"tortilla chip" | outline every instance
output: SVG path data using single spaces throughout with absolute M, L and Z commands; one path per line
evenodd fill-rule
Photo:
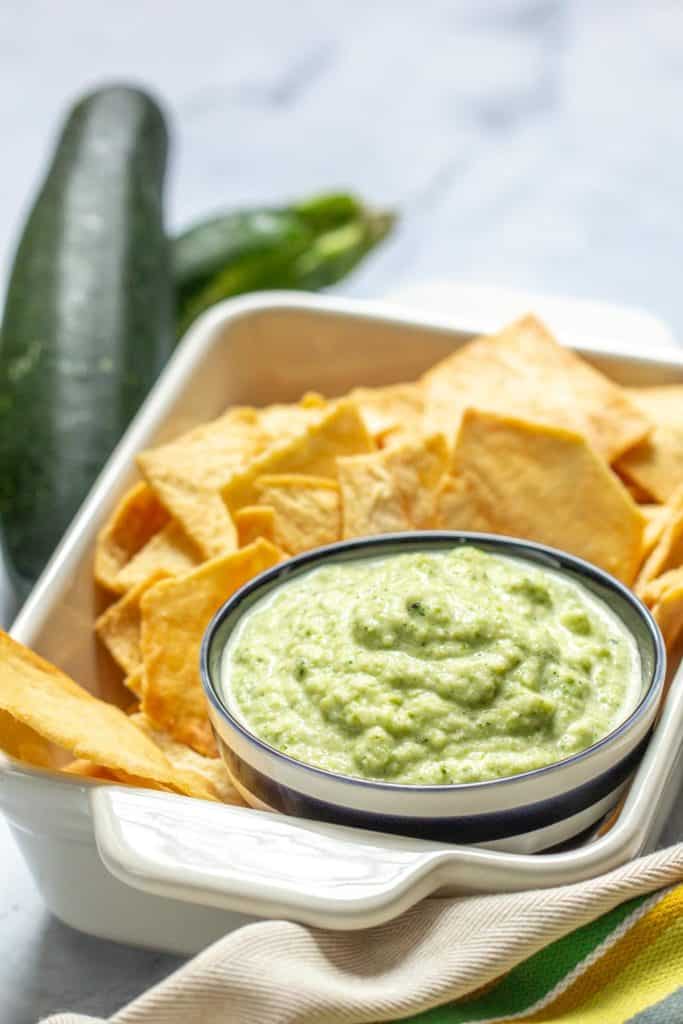
M 666 507 L 668 511 L 668 516 L 654 548 L 645 562 L 639 574 L 636 586 L 636 592 L 640 593 L 645 583 L 662 575 L 671 569 L 677 568 L 683 564 L 683 485 L 672 496 Z
M 357 403 L 369 433 L 379 442 L 389 433 L 398 430 L 417 433 L 423 429 L 425 400 L 423 390 L 413 382 L 376 388 L 356 388 L 350 392 L 349 398 Z
M 207 756 L 216 756 L 217 750 L 209 721 L 199 673 L 199 652 L 203 634 L 211 618 L 232 593 L 254 576 L 281 560 L 281 552 L 266 540 L 259 539 L 250 546 L 207 562 L 184 576 L 163 580 L 148 590 L 141 599 L 142 625 L 141 642 L 145 673 L 142 709 L 152 720 L 175 738 Z
M 62 770 L 68 774 L 74 775 L 85 778 L 90 778 L 104 781 L 115 782 L 119 782 L 115 773 L 91 761 L 84 759 L 77 759 L 64 766 Z
M 170 576 L 180 575 L 191 570 L 201 563 L 202 557 L 194 544 L 175 521 L 171 521 L 148 541 L 146 545 L 141 549 L 115 577 L 115 582 L 119 591 L 124 592 L 142 584 L 160 571 Z
M 261 502 L 273 512 L 274 543 L 280 548 L 294 554 L 332 543 L 341 538 L 339 485 L 336 481 L 325 478 L 295 474 L 261 476 L 254 482 Z
M 635 448 L 625 453 L 618 463 L 617 469 L 656 500 L 663 502 L 668 500 L 679 485 L 683 483 L 683 385 L 670 385 L 658 387 L 626 389 L 630 398 L 655 425 L 649 438 Z
M 660 576 L 646 582 L 641 587 L 639 595 L 641 599 L 649 608 L 653 608 L 667 590 L 683 585 L 683 567 L 669 570 Z
M 79 759 L 70 763 L 62 769 L 65 773 L 99 781 L 139 788 L 145 788 L 165 792 L 176 792 L 170 786 L 111 770 L 84 759 Z M 180 768 L 185 778 L 191 780 L 191 785 L 199 791 L 195 793 L 186 793 L 185 795 L 195 795 L 211 800 L 222 800 L 208 772 L 203 772 L 189 766 L 184 767 L 181 760 L 174 767 Z M 169 761 L 173 760 L 165 749 L 164 751 Z M 136 727 L 141 728 L 140 722 L 135 721 Z M 138 716 L 130 716 L 133 721 Z M 154 737 L 149 733 L 150 738 L 154 741 Z M 140 730 L 146 732 L 145 728 Z
M 118 574 L 129 561 L 168 521 L 168 514 L 160 503 L 153 491 L 145 482 L 141 481 L 124 494 L 105 526 L 99 534 L 96 542 L 94 574 L 96 581 L 108 589 L 121 594 L 125 588 L 117 581 Z
M 618 463 L 612 467 L 615 471 L 635 502 L 641 506 L 653 503 L 652 495 L 636 484 L 620 471 Z
M 267 446 L 268 439 L 260 425 L 257 410 L 244 407 L 238 407 L 229 410 L 217 418 L 196 427 L 167 444 L 142 452 L 139 461 L 146 475 L 153 481 L 158 471 L 171 472 L 176 471 L 180 479 L 197 486 L 219 490 L 227 473 L 235 466 L 242 465 Z
M 320 397 L 308 395 L 299 405 L 275 405 L 260 410 L 241 407 L 232 409 L 218 419 L 198 427 L 169 444 L 144 452 L 137 457 L 141 469 L 161 501 L 177 521 L 205 558 L 212 558 L 237 549 L 238 537 L 234 522 L 219 494 L 231 479 L 252 464 L 260 453 L 287 443 L 288 439 L 306 431 L 307 426 L 324 417 L 325 403 Z
M 674 646 L 680 636 L 683 629 L 683 581 L 679 580 L 668 586 L 653 606 L 652 611 L 653 616 L 660 628 L 668 650 Z
M 444 488 L 451 501 L 440 500 L 440 525 L 448 529 L 483 530 L 529 539 L 566 550 L 597 565 L 630 584 L 640 563 L 645 521 L 627 491 L 581 435 L 537 423 L 505 417 L 471 408 L 464 413 L 453 456 L 453 471 L 457 481 Z
M 669 510 L 667 504 L 659 504 L 651 502 L 638 503 L 640 510 L 648 525 L 653 525 L 661 520 Z M 625 484 L 630 494 L 631 492 L 627 484 Z
M 648 556 L 660 539 L 673 514 L 669 505 L 641 504 L 639 508 L 646 522 L 643 541 L 643 557 Z
M 193 540 L 204 558 L 210 558 L 233 551 L 238 547 L 237 532 L 232 518 L 219 494 L 212 489 L 178 478 L 174 470 L 167 472 L 160 467 L 156 467 L 153 477 L 153 486 L 166 506 L 179 521 L 186 532 Z
M 78 759 L 71 762 L 60 770 L 68 774 L 103 782 L 140 788 L 145 788 L 165 792 L 176 792 L 171 787 L 157 782 L 129 775 L 124 772 L 113 771 L 86 759 Z M 200 786 L 204 786 L 204 780 L 197 780 Z M 214 795 L 208 795 L 207 799 L 215 799 Z
M 237 408 L 210 422 L 194 429 L 171 443 L 141 453 L 138 457 L 140 468 L 163 504 L 207 559 L 237 548 L 237 535 L 233 522 L 219 495 L 220 488 L 234 468 L 242 466 L 267 445 L 268 440 L 259 423 L 256 409 Z
M 0 631 L 0 658 L 2 665 L 0 676 L 0 710 L 34 731 L 41 737 L 80 758 L 91 761 L 107 769 L 160 783 L 180 792 L 211 798 L 211 794 L 203 780 L 174 769 L 162 751 L 132 723 L 119 708 L 95 698 L 50 664 Z
M 123 680 L 125 686 L 140 700 L 142 699 L 145 679 L 144 664 L 141 663 L 138 667 Z
M 338 468 L 342 499 L 343 537 L 347 538 L 420 529 L 434 528 L 436 520 L 437 489 L 448 466 L 448 446 L 442 434 L 408 440 L 372 454 L 338 459 Z
M 261 536 L 273 543 L 275 534 L 275 513 L 273 509 L 265 506 L 246 506 L 234 512 L 234 520 L 238 531 L 239 547 L 245 547 Z
M 297 404 L 277 404 L 260 408 L 256 410 L 259 425 L 266 437 L 268 447 L 281 443 L 289 438 L 296 436 L 310 424 L 318 419 L 320 415 L 328 406 L 328 402 L 319 394 L 315 392 L 307 392 Z
M 348 399 L 343 399 L 329 405 L 316 420 L 299 433 L 282 444 L 272 447 L 253 460 L 247 468 L 234 474 L 222 490 L 222 495 L 228 507 L 232 510 L 257 502 L 258 492 L 255 482 L 259 476 L 298 473 L 335 479 L 337 475 L 336 457 L 372 451 L 375 447 L 356 404 Z
M 220 757 L 205 757 L 175 740 L 165 732 L 156 728 L 154 724 L 143 712 L 131 716 L 131 721 L 161 749 L 174 767 L 181 770 L 196 773 L 205 779 L 218 799 L 222 802 L 232 804 L 245 805 L 231 781 L 224 763 Z
M 141 616 L 140 611 L 140 599 L 149 587 L 168 575 L 160 570 L 127 593 L 108 608 L 96 621 L 95 628 L 100 639 L 120 668 L 128 675 L 136 672 L 142 665 L 142 657 L 140 645 Z
M 479 489 L 477 481 L 464 476 L 455 477 L 451 475 L 444 478 L 437 495 L 437 527 L 442 529 L 463 530 L 474 532 L 506 532 L 502 527 L 497 530 L 492 526 L 489 511 L 479 497 Z
M 426 373 L 422 379 L 427 405 L 426 419 L 433 429 L 440 430 L 448 437 L 454 436 L 465 407 L 470 406 L 565 428 L 583 434 L 606 460 L 611 461 L 642 440 L 650 430 L 650 422 L 625 390 L 604 376 L 575 354 L 558 344 L 542 324 L 534 316 L 526 316 L 495 335 L 479 338 L 467 344 Z
M 0 749 L 17 760 L 39 767 L 51 767 L 54 761 L 52 748 L 52 744 L 29 727 L 4 711 L 0 711 Z
M 380 534 L 403 532 L 412 528 L 391 474 L 377 456 L 373 455 L 339 459 L 339 477 L 342 499 L 343 539 Z
M 432 529 L 436 524 L 436 492 L 448 468 L 449 450 L 445 437 L 441 434 L 422 436 L 393 445 L 384 455 L 384 464 L 392 476 L 396 490 L 401 495 L 408 518 L 417 529 Z

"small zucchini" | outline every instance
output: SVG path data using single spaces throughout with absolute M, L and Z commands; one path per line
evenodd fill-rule
M 181 335 L 198 315 L 218 301 L 251 291 L 278 288 L 316 290 L 332 285 L 348 274 L 389 232 L 394 221 L 393 214 L 369 209 L 355 196 L 345 193 L 330 193 L 285 207 L 242 210 L 216 215 L 195 225 L 175 239 L 173 245 L 174 276 L 177 292 L 179 317 L 178 330 Z

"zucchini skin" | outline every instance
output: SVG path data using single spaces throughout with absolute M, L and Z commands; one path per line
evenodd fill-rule
M 216 214 L 197 223 L 177 236 L 173 243 L 173 266 L 176 289 L 181 306 L 225 269 L 245 261 L 263 258 L 267 266 L 268 259 L 281 253 L 286 260 L 290 253 L 302 252 L 321 234 L 363 217 L 366 211 L 359 198 L 347 193 L 327 193 L 284 207 L 266 207 L 238 210 Z
M 349 274 L 392 229 L 395 220 L 394 213 L 370 209 L 355 196 L 347 193 L 333 193 L 316 196 L 288 207 L 242 210 L 213 216 L 195 225 L 175 238 L 173 245 L 173 263 L 178 302 L 178 335 L 182 335 L 199 315 L 218 301 L 248 292 L 267 289 L 319 290 L 334 284 Z
M 171 352 L 174 344 L 174 305 L 168 246 L 164 230 L 162 204 L 168 140 L 164 117 L 155 102 L 142 91 L 116 85 L 85 96 L 67 117 L 46 177 L 28 217 L 17 250 L 8 289 L 0 342 L 0 511 L 4 548 L 15 583 L 23 593 L 36 579 Z

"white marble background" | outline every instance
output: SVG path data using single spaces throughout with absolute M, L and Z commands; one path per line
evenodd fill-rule
M 283 199 L 330 187 L 354 187 L 376 202 L 400 207 L 403 221 L 394 238 L 344 289 L 351 294 L 373 295 L 437 276 L 625 302 L 649 308 L 680 331 L 683 326 L 682 278 L 683 144 L 683 4 L 678 0 L 331 0 L 191 0 L 120 0 L 108 5 L 78 0 L 5 0 L 0 6 L 0 281 L 4 281 L 17 230 L 50 149 L 58 118 L 74 95 L 104 80 L 132 80 L 159 92 L 173 121 L 174 154 L 169 183 L 169 220 L 174 227 L 219 206 Z M 28 1024 L 57 1007 L 108 1013 L 172 969 L 177 960 L 88 939 L 50 919 L 0 822 L 0 1022 Z M 666 839 L 683 832 L 672 822 Z

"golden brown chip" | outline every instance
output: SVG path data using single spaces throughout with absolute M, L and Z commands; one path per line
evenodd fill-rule
M 141 663 L 135 670 L 125 677 L 123 681 L 125 686 L 140 700 L 142 699 L 144 684 L 144 665 Z
M 209 561 L 184 576 L 161 581 L 147 591 L 141 600 L 142 622 L 142 649 L 145 671 L 143 710 L 151 719 L 178 740 L 207 756 L 215 756 L 217 752 L 207 713 L 199 672 L 199 653 L 203 634 L 212 616 L 230 595 L 254 576 L 281 560 L 281 552 L 266 540 L 259 539 L 251 545 L 233 553 Z
M 643 559 L 651 552 L 660 539 L 672 515 L 671 507 L 667 505 L 641 504 L 639 508 L 646 522 L 643 541 Z
M 442 434 L 405 441 L 371 454 L 338 459 L 338 469 L 342 500 L 343 537 L 348 538 L 418 529 L 434 528 L 436 521 L 436 503 L 437 489 L 448 466 L 448 446 Z
M 145 788 L 165 792 L 176 792 L 172 787 L 146 779 L 133 776 L 121 771 L 114 771 L 84 759 L 76 759 L 61 769 L 68 774 L 99 781 L 140 788 Z M 198 792 L 187 792 L 185 795 L 198 796 L 212 800 L 219 800 L 220 798 L 205 773 L 181 769 L 183 775 Z M 140 728 L 140 724 L 136 722 L 136 727 Z
M 258 494 L 255 484 L 257 478 L 266 475 L 298 473 L 335 479 L 337 475 L 336 457 L 372 451 L 375 447 L 356 404 L 348 399 L 343 399 L 329 405 L 317 418 L 300 432 L 282 444 L 271 448 L 251 461 L 248 468 L 234 474 L 222 490 L 223 499 L 231 510 L 257 502 Z
M 472 532 L 506 532 L 503 528 L 497 529 L 492 525 L 492 518 L 484 503 L 480 499 L 477 479 L 470 480 L 469 476 L 458 476 L 448 475 L 443 480 L 437 495 L 437 526 L 442 529 L 461 530 Z
M 350 392 L 349 398 L 357 403 L 369 432 L 377 441 L 381 441 L 388 433 L 399 429 L 403 432 L 417 433 L 422 431 L 424 418 L 424 394 L 421 388 L 413 383 L 407 383 L 375 388 L 356 388 Z
M 128 675 L 135 673 L 142 665 L 142 657 L 140 645 L 141 616 L 140 609 L 140 599 L 148 588 L 168 576 L 163 570 L 159 570 L 128 592 L 116 602 L 108 607 L 95 623 L 96 631 L 100 639 L 119 666 Z
M 174 739 L 165 732 L 156 728 L 153 722 L 145 714 L 140 712 L 130 717 L 135 725 L 151 739 L 164 753 L 173 766 L 183 771 L 193 772 L 204 778 L 217 798 L 224 803 L 244 805 L 244 802 L 231 782 L 223 760 L 219 757 L 206 757 Z
M 472 406 L 566 428 L 583 434 L 604 458 L 611 461 L 643 439 L 650 429 L 650 422 L 624 389 L 608 379 L 575 354 L 558 344 L 541 323 L 533 316 L 526 316 L 495 335 L 479 338 L 467 344 L 427 372 L 422 379 L 427 405 L 426 419 L 432 428 L 454 437 L 465 406 Z
M 106 782 L 139 788 L 145 788 L 165 792 L 176 792 L 172 787 L 146 779 L 128 775 L 124 772 L 111 770 L 86 759 L 76 759 L 60 769 L 67 774 L 102 782 Z M 196 794 L 209 799 L 215 799 L 212 794 L 206 793 Z M 204 786 L 204 780 L 197 780 L 200 786 Z
M 470 408 L 464 413 L 453 456 L 454 481 L 444 489 L 449 498 L 440 502 L 441 526 L 448 529 L 483 530 L 529 539 L 563 549 L 596 564 L 629 584 L 633 581 L 641 557 L 644 519 L 625 488 L 580 435 L 541 424 L 518 420 Z
M 169 444 L 141 453 L 137 459 L 141 469 L 161 501 L 196 545 L 204 557 L 209 558 L 237 548 L 237 534 L 232 520 L 219 495 L 220 487 L 236 467 L 241 467 L 269 442 L 260 425 L 256 409 L 235 408 L 215 420 L 194 429 Z
M 268 445 L 268 439 L 260 425 L 257 409 L 238 407 L 229 410 L 217 418 L 196 427 L 167 444 L 142 452 L 139 458 L 145 472 L 153 478 L 158 467 L 170 472 L 175 469 L 181 478 L 198 485 L 218 490 L 232 467 L 243 464 Z
M 339 459 L 339 478 L 342 500 L 343 539 L 379 534 L 402 532 L 412 528 L 392 477 L 386 467 L 374 455 Z
M 417 529 L 429 529 L 434 527 L 436 518 L 435 493 L 447 470 L 449 455 L 448 443 L 442 434 L 422 436 L 402 443 L 397 443 L 387 450 L 384 456 L 384 463 L 393 478 L 397 491 L 401 494 L 409 519 Z
M 141 481 L 125 493 L 97 538 L 94 573 L 96 581 L 106 588 L 118 593 L 124 590 L 117 580 L 118 574 L 129 561 L 168 521 L 168 515 L 152 490 L 145 482 Z
M 679 580 L 666 588 L 659 599 L 655 603 L 652 608 L 652 613 L 662 632 L 667 648 L 671 650 L 680 636 L 683 628 L 683 581 Z
M 653 423 L 654 428 L 649 438 L 622 456 L 618 463 L 618 470 L 658 501 L 667 501 L 679 485 L 683 484 L 683 386 L 678 385 L 627 389 L 629 396 Z
M 281 443 L 287 439 L 297 435 L 311 423 L 316 421 L 328 405 L 327 401 L 320 395 L 314 392 L 307 392 L 297 404 L 278 404 L 256 409 L 259 425 L 266 437 L 268 447 Z
M 636 503 L 642 506 L 653 503 L 652 495 L 647 492 L 636 484 L 620 471 L 618 462 L 613 468 L 628 491 Z
M 670 508 L 665 504 L 659 504 L 651 502 L 643 502 L 639 504 L 640 510 L 647 523 L 653 525 L 660 522 L 665 517 Z M 627 490 L 629 489 L 627 485 Z
M 32 729 L 6 712 L 0 710 L 0 749 L 17 760 L 39 767 L 50 767 L 53 763 L 52 744 Z
M 163 752 L 129 720 L 120 709 L 95 698 L 50 664 L 0 631 L 0 658 L 2 665 L 0 676 L 0 710 L 48 741 L 69 752 L 78 759 L 85 759 L 113 771 L 160 783 L 180 792 L 212 798 L 208 786 L 194 775 L 173 768 Z
M 341 535 L 339 486 L 336 481 L 325 478 L 295 474 L 260 476 L 254 483 L 261 502 L 273 512 L 274 543 L 292 555 L 338 541 Z
M 234 550 L 238 547 L 237 533 L 234 522 L 221 497 L 215 490 L 180 478 L 174 469 L 167 471 L 158 466 L 150 477 L 154 487 L 166 506 L 179 521 L 187 534 L 195 543 L 204 558 L 211 558 Z
M 645 583 L 662 575 L 671 569 L 677 568 L 683 564 L 683 485 L 672 496 L 666 507 L 669 513 L 657 542 L 641 569 L 636 585 L 636 592 L 640 593 Z
M 669 570 L 661 575 L 642 584 L 639 595 L 646 605 L 651 608 L 657 603 L 666 591 L 683 584 L 683 567 Z
M 115 773 L 91 761 L 84 759 L 77 759 L 62 767 L 65 773 L 85 778 L 90 778 L 104 781 L 115 782 L 119 782 Z
M 161 570 L 169 576 L 181 575 L 191 570 L 201 563 L 202 557 L 194 544 L 175 521 L 171 521 L 148 541 L 146 545 L 139 551 L 115 577 L 115 582 L 119 591 L 124 592 L 143 583 Z
M 273 509 L 266 506 L 246 506 L 234 512 L 234 520 L 237 528 L 240 547 L 245 547 L 261 536 L 273 543 L 275 535 L 275 513 Z
M 324 416 L 325 402 L 317 396 L 308 396 L 300 404 L 289 406 L 272 406 L 259 410 L 241 407 L 232 409 L 218 419 L 198 427 L 170 443 L 142 453 L 137 459 L 141 469 L 161 501 L 196 545 L 206 559 L 235 550 L 238 545 L 238 536 L 232 518 L 219 494 L 233 477 L 253 463 L 259 454 L 286 444 L 289 438 L 305 432 L 308 425 L 316 422 Z

